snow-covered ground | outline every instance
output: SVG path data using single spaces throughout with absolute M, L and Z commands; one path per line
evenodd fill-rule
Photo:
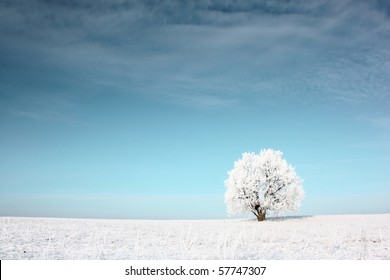
M 296 259 L 390 259 L 390 213 L 379 215 L 342 215 L 289 218 L 259 222 L 251 220 L 98 220 L 0 217 L 0 259 L 151 259 Z

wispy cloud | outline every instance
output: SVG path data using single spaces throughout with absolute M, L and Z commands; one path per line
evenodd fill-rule
M 385 131 L 389 131 L 390 129 L 390 116 L 387 111 L 383 113 L 379 111 L 369 115 L 362 115 L 357 117 L 357 120 L 361 121 L 375 128 Z
M 203 108 L 213 108 L 235 104 L 242 99 L 263 100 L 282 100 L 302 102 L 340 102 L 344 103 L 389 102 L 390 83 L 388 77 L 390 73 L 390 37 L 389 8 L 385 1 L 307 1 L 194 1 L 190 3 L 175 0 L 167 1 L 93 1 L 87 0 L 71 3 L 36 1 L 3 1 L 0 5 L 0 28 L 5 49 L 15 48 L 41 54 L 47 62 L 76 72 L 88 83 L 98 85 L 103 83 L 116 85 L 132 93 L 147 94 L 163 100 Z
M 374 148 L 390 148 L 390 141 L 372 141 L 368 142 L 359 142 L 351 144 L 352 147 L 355 148 L 360 148 L 358 149 L 365 148 L 371 149 Z M 385 159 L 383 160 L 389 160 L 389 158 Z

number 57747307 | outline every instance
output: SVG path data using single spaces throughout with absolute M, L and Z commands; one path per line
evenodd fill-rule
M 263 275 L 266 269 L 266 267 L 243 267 L 245 266 L 239 267 L 230 266 L 228 267 L 219 267 L 219 275 Z

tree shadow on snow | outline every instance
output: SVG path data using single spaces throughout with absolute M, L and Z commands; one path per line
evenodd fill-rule
M 300 216 L 275 216 L 267 218 L 268 221 L 278 221 L 295 220 L 301 220 L 313 217 L 313 215 L 302 215 Z
M 275 221 L 285 221 L 298 220 L 302 220 L 313 217 L 313 215 L 301 215 L 299 216 L 275 216 L 267 217 L 265 221 L 265 222 L 270 221 L 274 222 Z M 242 219 L 242 221 L 246 221 L 251 222 L 261 223 L 262 222 L 258 222 L 256 218 L 251 218 L 249 219 Z

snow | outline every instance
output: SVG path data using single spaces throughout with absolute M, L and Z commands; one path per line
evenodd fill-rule
M 0 217 L 0 259 L 109 259 L 217 259 L 375 259 L 390 260 L 390 214 L 378 215 L 343 215 L 282 218 L 260 222 L 253 220 L 98 220 L 39 218 L 22 218 Z

